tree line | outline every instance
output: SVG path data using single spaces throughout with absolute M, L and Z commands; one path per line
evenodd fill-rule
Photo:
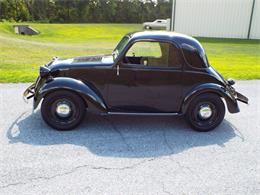
M 163 19 L 171 17 L 171 2 L 168 0 L 156 0 L 158 1 L 150 0 L 0 0 L 0 20 L 4 20 L 20 22 L 27 21 L 45 22 L 54 23 L 140 23 L 146 21 L 151 21 L 157 18 Z

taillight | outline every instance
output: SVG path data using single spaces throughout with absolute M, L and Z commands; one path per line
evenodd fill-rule
M 231 86 L 235 84 L 235 81 L 232 79 L 227 79 L 227 83 Z

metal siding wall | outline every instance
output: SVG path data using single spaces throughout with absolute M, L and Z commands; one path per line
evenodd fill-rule
M 176 0 L 175 27 L 175 31 L 187 34 L 194 36 L 207 37 L 214 37 L 237 38 L 247 38 L 249 24 L 252 5 L 252 0 Z
M 260 0 L 256 0 L 255 3 L 254 11 L 252 21 L 252 23 L 250 37 L 252 39 L 260 39 Z

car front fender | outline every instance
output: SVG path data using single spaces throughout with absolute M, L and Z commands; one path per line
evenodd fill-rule
M 91 87 L 79 80 L 73 78 L 63 77 L 58 77 L 44 83 L 42 86 L 37 89 L 38 90 L 35 94 L 34 110 L 38 105 L 42 98 L 43 98 L 48 94 L 57 90 L 63 89 L 64 90 L 69 90 L 75 92 L 81 96 L 84 100 L 87 100 L 94 104 L 96 107 L 102 110 L 107 110 L 107 106 L 106 106 L 105 102 L 101 96 L 102 95 L 98 95 L 98 92 Z
M 236 98 L 232 94 L 227 88 L 218 84 L 212 83 L 205 83 L 207 84 L 202 84 L 192 89 L 185 97 L 183 101 L 182 108 L 182 113 L 186 113 L 187 109 L 188 109 L 189 105 L 194 98 L 202 94 L 209 93 L 211 93 L 216 94 L 225 99 L 228 110 L 231 113 L 236 113 L 240 111 L 238 105 Z

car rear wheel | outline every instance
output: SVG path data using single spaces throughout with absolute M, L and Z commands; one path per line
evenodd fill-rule
M 57 91 L 50 94 L 45 97 L 42 103 L 41 109 L 41 113 L 44 120 L 48 125 L 58 130 L 70 130 L 74 128 L 79 125 L 85 114 L 86 107 L 84 102 L 80 96 L 73 92 L 72 92 L 64 90 L 60 91 Z
M 225 106 L 223 102 L 219 96 L 214 94 L 204 94 L 197 97 L 191 102 L 185 115 L 185 117 L 188 122 L 194 130 L 202 132 L 206 132 L 212 130 L 218 126 L 223 120 L 225 115 Z

